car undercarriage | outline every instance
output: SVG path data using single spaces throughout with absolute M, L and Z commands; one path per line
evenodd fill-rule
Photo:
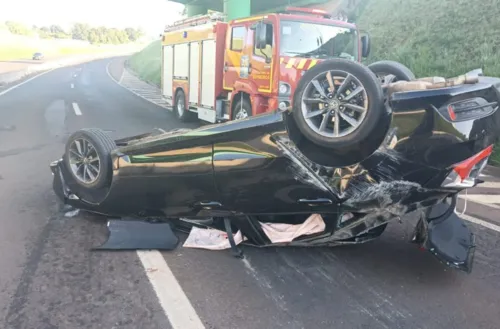
M 478 70 L 453 79 L 434 78 L 408 79 L 398 65 L 384 66 L 384 72 L 351 61 L 335 59 L 318 64 L 304 75 L 295 94 L 292 109 L 274 111 L 250 118 L 189 130 L 161 131 L 113 141 L 102 130 L 82 129 L 69 138 L 64 156 L 51 164 L 55 192 L 64 203 L 74 208 L 106 216 L 111 237 L 100 249 L 175 249 L 179 241 L 171 229 L 177 229 L 203 237 L 218 231 L 224 241 L 212 249 L 230 249 L 241 258 L 239 243 L 256 246 L 330 246 L 365 243 L 379 237 L 391 221 L 402 220 L 411 213 L 420 217 L 410 241 L 427 250 L 448 266 L 471 272 L 474 253 L 474 237 L 455 210 L 458 193 L 479 183 L 478 175 L 485 166 L 499 133 L 498 103 L 500 98 L 500 79 L 485 77 Z M 196 247 L 192 242 L 188 237 L 187 245 Z

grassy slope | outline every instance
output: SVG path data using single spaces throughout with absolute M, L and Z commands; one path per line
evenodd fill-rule
M 10 47 L 2 46 L 0 48 L 0 60 L 5 61 L 19 59 L 27 59 L 31 58 L 34 53 L 41 50 L 39 48 L 27 46 L 18 45 Z M 55 57 L 67 55 L 82 54 L 96 53 L 109 50 L 108 48 L 102 48 L 93 46 L 83 47 L 69 47 L 68 46 L 64 47 L 54 48 L 49 51 L 42 51 L 46 57 Z
M 135 54 L 129 59 L 128 64 L 131 69 L 142 79 L 153 84 L 160 85 L 161 56 L 161 43 L 159 40 L 151 43 L 141 51 Z
M 372 54 L 369 60 L 390 59 L 399 61 L 407 65 L 419 76 L 439 75 L 448 76 L 458 75 L 481 66 L 487 74 L 500 76 L 500 57 L 497 53 L 500 47 L 500 39 L 497 35 L 500 31 L 500 7 L 497 0 L 364 0 L 368 2 L 358 20 L 360 27 L 367 30 L 371 33 L 373 40 Z
M 487 75 L 500 76 L 500 40 L 498 36 L 500 32 L 500 6 L 497 0 L 363 0 L 361 14 L 356 18 L 360 28 L 370 31 L 372 38 L 372 52 L 368 62 L 384 59 L 396 60 L 408 66 L 418 77 L 435 75 L 449 77 L 459 75 L 476 68 L 482 68 Z M 497 145 L 495 154 L 490 161 L 500 166 L 500 146 Z

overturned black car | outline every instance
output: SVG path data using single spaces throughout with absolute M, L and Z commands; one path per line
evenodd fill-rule
M 51 164 L 56 194 L 66 203 L 76 208 L 114 218 L 158 219 L 178 227 L 210 227 L 227 232 L 233 250 L 238 251 L 232 234 L 240 232 L 246 243 L 252 245 L 331 246 L 366 242 L 381 236 L 388 222 L 415 211 L 421 214 L 412 241 L 427 249 L 447 265 L 470 272 L 474 253 L 474 236 L 454 211 L 458 192 L 480 183 L 479 174 L 486 164 L 500 132 L 500 115 L 497 110 L 500 99 L 500 79 L 483 76 L 480 69 L 452 79 L 436 77 L 417 79 L 408 76 L 408 69 L 391 62 L 376 63 L 368 67 L 352 61 L 333 59 L 318 64 L 304 75 L 294 96 L 292 109 L 272 112 L 242 120 L 208 126 L 193 130 L 179 130 L 141 135 L 114 141 L 100 129 L 82 129 L 69 138 L 63 158 Z M 289 240 L 277 238 L 269 233 L 273 224 L 302 225 L 316 215 L 316 229 L 293 235 Z

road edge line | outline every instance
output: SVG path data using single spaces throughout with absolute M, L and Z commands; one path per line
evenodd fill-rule
M 174 329 L 204 329 L 205 327 L 188 299 L 179 283 L 170 269 L 167 263 L 159 251 L 154 250 L 148 251 L 137 251 L 137 254 L 146 272 L 148 278 L 154 290 L 162 308 L 170 323 Z
M 140 98 L 145 100 L 150 103 L 161 108 L 165 109 L 169 111 L 172 111 L 172 108 L 165 107 L 158 104 L 146 98 L 139 94 L 124 86 L 113 78 L 111 74 L 109 72 L 109 66 L 113 60 L 111 60 L 106 66 L 106 71 L 110 79 L 118 85 L 124 89 Z M 124 73 L 123 71 L 121 76 L 120 81 L 122 80 Z M 125 71 L 125 66 L 124 69 Z
M 476 218 L 472 216 L 465 214 L 460 214 L 459 217 L 472 223 L 474 223 L 482 226 L 489 229 L 493 230 L 497 232 L 500 232 L 500 226 L 496 225 L 484 220 Z
M 7 90 L 0 91 L 0 96 L 4 95 L 13 90 L 35 79 L 56 69 L 58 68 L 54 68 L 40 73 L 28 79 L 17 84 L 6 89 Z

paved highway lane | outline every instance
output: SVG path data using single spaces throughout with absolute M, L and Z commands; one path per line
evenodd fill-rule
M 216 252 L 179 248 L 172 252 L 164 252 L 145 267 L 145 260 L 134 252 L 90 252 L 90 248 L 103 242 L 106 237 L 105 221 L 92 216 L 65 217 L 52 192 L 49 162 L 61 156 L 65 140 L 70 133 L 82 127 L 100 127 L 116 138 L 148 131 L 156 127 L 167 129 L 180 126 L 170 113 L 130 93 L 111 80 L 106 69 L 109 60 L 101 60 L 50 72 L 0 96 L 0 328 L 229 328 L 499 328 L 500 278 L 500 232 L 470 222 L 477 237 L 476 265 L 471 275 L 447 269 L 430 255 L 405 242 L 411 231 L 410 222 L 392 223 L 381 240 L 365 245 L 339 248 L 289 249 L 271 248 L 261 249 L 244 247 L 245 260 L 236 260 L 228 251 Z M 178 321 L 187 317 L 198 318 L 202 324 L 197 326 Z M 113 75 L 120 75 L 118 61 L 108 67 Z M 482 204 L 474 218 L 492 219 L 490 215 L 484 215 Z
M 174 122 L 170 115 L 157 109 L 153 111 L 147 102 L 129 93 L 111 81 L 106 72 L 106 62 L 102 61 L 52 71 L 19 87 L 0 97 L 0 169 L 0 221 L 0 320 L 0 328 L 96 328 L 100 325 L 104 328 L 166 328 L 168 323 L 135 253 L 91 253 L 88 249 L 103 242 L 106 236 L 105 224 L 94 219 L 63 218 L 51 188 L 51 176 L 48 164 L 62 155 L 65 140 L 74 129 L 89 126 L 96 126 L 111 130 L 115 137 L 148 131 L 155 122 L 162 122 L 165 129 Z M 80 104 L 81 116 L 74 112 L 73 103 Z M 139 114 L 151 111 L 144 121 Z

